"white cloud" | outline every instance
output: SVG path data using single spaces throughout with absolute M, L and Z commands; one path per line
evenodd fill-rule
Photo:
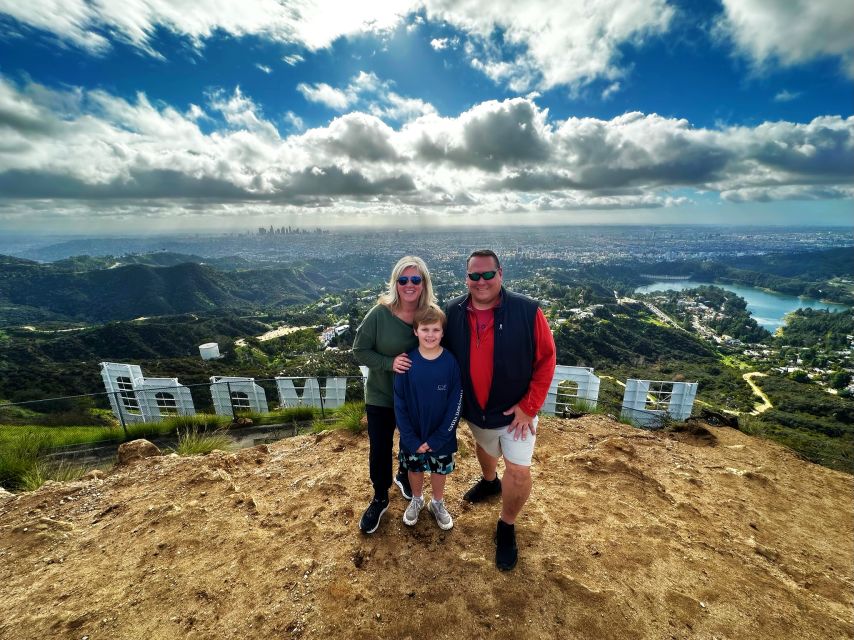
M 325 83 L 318 83 L 311 85 L 305 83 L 301 83 L 296 87 L 308 101 L 320 103 L 325 105 L 330 108 L 341 111 L 346 110 L 352 101 L 346 92 L 336 89 Z
M 395 28 L 416 3 L 394 0 L 376 0 L 366 3 L 357 3 L 340 0 L 303 0 L 299 2 L 280 2 L 276 0 L 243 0 L 239 3 L 214 0 L 105 0 L 96 3 L 85 0 L 0 0 L 0 13 L 6 13 L 24 24 L 50 32 L 61 39 L 93 52 L 102 52 L 111 46 L 102 33 L 108 32 L 152 54 L 156 54 L 149 42 L 158 27 L 188 38 L 198 45 L 218 30 L 234 36 L 253 34 L 278 41 L 299 44 L 311 50 L 326 48 L 337 38 L 371 31 L 378 32 Z
M 789 102 L 795 100 L 801 96 L 801 92 L 791 92 L 784 89 L 776 94 L 774 97 L 774 102 Z
M 261 71 L 266 74 L 271 74 L 273 70 L 272 69 L 271 67 L 258 63 L 255 64 L 256 68 L 257 68 Z
M 391 84 L 383 81 L 374 74 L 361 71 L 341 90 L 324 83 L 313 85 L 300 84 L 297 88 L 309 101 L 321 103 L 334 110 L 341 111 L 357 106 L 379 117 L 400 121 L 410 120 L 420 116 L 435 113 L 435 108 L 421 99 L 403 97 L 391 90 Z
M 599 2 L 555 2 L 551 0 L 470 0 L 464 3 L 453 0 L 424 0 L 429 18 L 448 22 L 468 34 L 478 61 L 477 67 L 497 82 L 505 82 L 514 90 L 523 91 L 529 88 L 549 89 L 559 85 L 577 86 L 597 78 L 613 79 L 621 75 L 619 47 L 628 43 L 637 44 L 667 31 L 674 13 L 667 0 L 603 0 Z M 501 30 L 505 44 L 519 49 L 519 53 L 507 60 L 491 39 L 497 29 Z
M 603 90 L 601 94 L 601 98 L 603 101 L 611 98 L 614 94 L 618 93 L 622 89 L 620 81 L 616 81 L 611 83 Z
M 675 14 L 673 0 L 600 0 L 596 2 L 555 2 L 551 0 L 380 0 L 362 3 L 339 0 L 244 0 L 237 4 L 215 0 L 32 0 L 0 0 L 0 10 L 27 27 L 48 32 L 62 41 L 100 55 L 110 49 L 112 39 L 119 39 L 158 57 L 151 39 L 160 28 L 185 38 L 198 48 L 217 31 L 236 37 L 251 35 L 316 51 L 328 47 L 339 38 L 368 33 L 386 33 L 414 15 L 407 28 L 412 30 L 424 22 L 421 11 L 428 19 L 460 30 L 473 65 L 493 80 L 523 94 L 533 88 L 545 90 L 564 85 L 576 89 L 597 79 L 614 83 L 626 73 L 619 50 L 626 45 L 642 45 L 647 39 L 664 36 L 670 28 Z M 740 52 L 760 67 L 770 64 L 797 65 L 825 56 L 838 58 L 849 75 L 854 78 L 854 9 L 850 2 L 826 0 L 724 0 L 717 33 L 725 34 Z M 429 43 L 437 50 L 459 46 L 459 39 L 435 38 Z M 305 60 L 300 52 L 282 57 L 292 66 Z M 501 47 L 496 34 L 501 33 Z
M 435 109 L 431 104 L 419 99 L 407 98 L 403 97 L 396 93 L 388 91 L 384 96 L 384 100 L 372 104 L 369 108 L 370 111 L 379 117 L 386 118 L 396 121 L 408 121 L 424 115 L 431 115 L 436 113 Z
M 305 124 L 303 119 L 298 115 L 292 111 L 287 111 L 283 117 L 284 120 L 290 128 L 296 131 L 300 132 L 305 129 Z
M 719 23 L 719 29 L 731 38 L 738 50 L 760 67 L 774 63 L 784 66 L 799 65 L 824 56 L 838 57 L 850 78 L 854 76 L 854 6 L 849 2 L 828 0 L 723 0 L 724 12 Z
M 291 54 L 283 57 L 282 61 L 291 66 L 295 66 L 305 60 L 303 56 L 299 54 Z
M 283 134 L 241 89 L 211 91 L 204 105 L 192 105 L 184 113 L 140 94 L 129 101 L 101 91 L 57 90 L 31 83 L 19 86 L 0 76 L 0 221 L 37 200 L 52 201 L 57 211 L 107 205 L 146 215 L 151 202 L 205 202 L 204 207 L 228 210 L 236 203 L 290 207 L 323 207 L 331 213 L 364 211 L 365 202 L 389 215 L 421 210 L 464 214 L 685 206 L 692 191 L 718 193 L 724 202 L 808 199 L 829 200 L 854 197 L 854 117 L 824 116 L 806 123 L 770 122 L 754 127 L 698 128 L 685 120 L 632 112 L 612 119 L 572 118 L 558 123 L 530 98 L 484 102 L 454 117 L 442 117 L 416 101 L 394 103 L 384 82 L 371 74 L 356 75 L 347 88 L 362 105 L 426 112 L 395 128 L 369 110 L 344 114 L 325 126 L 308 129 L 295 113 L 278 116 L 293 128 Z

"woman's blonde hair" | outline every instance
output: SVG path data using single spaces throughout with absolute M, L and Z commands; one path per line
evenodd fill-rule
M 438 303 L 434 293 L 430 274 L 426 264 L 421 258 L 414 256 L 404 256 L 395 265 L 392 271 L 387 290 L 379 297 L 378 302 L 387 306 L 394 310 L 398 309 L 400 305 L 400 300 L 397 289 L 397 280 L 405 269 L 413 266 L 422 278 L 422 291 L 418 305 L 419 310 Z

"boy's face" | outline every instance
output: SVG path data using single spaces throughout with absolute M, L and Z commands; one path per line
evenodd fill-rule
M 415 334 L 418 338 L 420 347 L 431 349 L 436 348 L 439 344 L 443 336 L 443 329 L 441 323 L 436 322 L 428 324 L 420 324 L 415 330 Z

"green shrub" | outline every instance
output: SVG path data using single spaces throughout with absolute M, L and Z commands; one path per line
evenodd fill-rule
M 194 415 L 184 416 L 172 416 L 163 420 L 161 424 L 171 432 L 176 432 L 194 430 L 202 432 L 213 431 L 227 427 L 230 423 L 231 419 L 225 416 L 221 416 L 214 414 L 199 413 Z
M 227 451 L 232 448 L 233 442 L 223 430 L 210 433 L 199 432 L 201 431 L 192 428 L 185 431 L 178 431 L 178 443 L 174 450 L 178 455 L 187 456 L 207 454 L 215 450 L 220 450 Z
M 332 412 L 331 417 L 325 420 L 317 418 L 313 421 L 310 429 L 312 433 L 318 433 L 325 430 L 339 430 L 344 429 L 356 433 L 361 432 L 364 428 L 362 424 L 362 418 L 364 414 L 365 406 L 362 402 L 349 402 L 338 408 Z
M 87 471 L 86 467 L 62 462 L 58 464 L 51 464 L 41 459 L 37 459 L 26 471 L 21 478 L 20 488 L 29 491 L 35 490 L 42 486 L 46 481 L 51 480 L 63 482 L 77 480 Z

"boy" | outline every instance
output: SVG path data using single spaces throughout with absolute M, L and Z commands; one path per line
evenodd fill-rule
M 422 495 L 425 471 L 431 472 L 432 498 L 428 507 L 442 530 L 453 528 L 453 521 L 445 506 L 443 498 L 446 477 L 454 468 L 454 453 L 457 449 L 456 430 L 461 408 L 462 394 L 460 370 L 454 357 L 440 345 L 446 320 L 445 314 L 437 307 L 431 306 L 418 312 L 413 320 L 414 331 L 420 345 L 408 354 L 411 360 L 411 367 L 406 373 L 394 375 L 394 409 L 400 436 L 399 459 L 403 468 L 407 470 L 412 492 L 412 499 L 403 516 L 404 524 L 414 526 L 425 503 Z

